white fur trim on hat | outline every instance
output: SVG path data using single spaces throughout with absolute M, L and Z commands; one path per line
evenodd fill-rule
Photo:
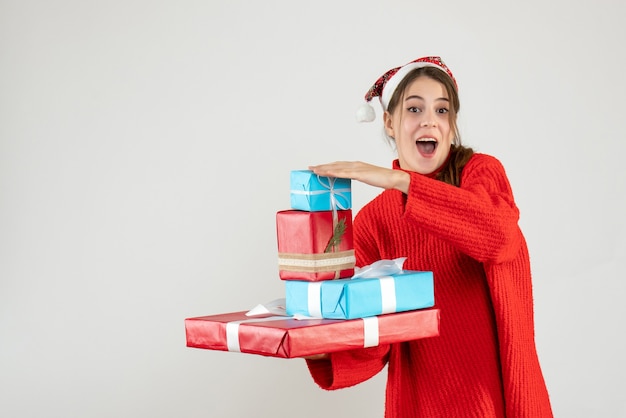
M 369 122 L 375 120 L 375 113 L 370 105 L 371 100 L 375 97 L 379 98 L 383 111 L 387 111 L 390 100 L 400 83 L 406 76 L 411 71 L 418 68 L 427 67 L 434 67 L 446 72 L 453 82 L 456 88 L 458 89 L 455 77 L 439 56 L 426 56 L 413 61 L 401 67 L 392 68 L 377 79 L 375 83 L 370 88 L 365 95 L 365 99 L 366 103 L 357 110 L 357 119 L 360 123 L 365 121 Z
M 392 77 L 388 79 L 383 88 L 382 93 L 380 97 L 380 101 L 384 111 L 386 111 L 388 107 L 389 102 L 394 93 L 396 89 L 400 83 L 408 73 L 415 69 L 429 66 L 441 69 L 440 67 L 436 65 L 429 62 L 412 62 L 400 68 Z

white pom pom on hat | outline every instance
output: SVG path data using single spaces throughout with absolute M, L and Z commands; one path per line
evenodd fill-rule
M 374 97 L 378 97 L 384 112 L 386 111 L 390 100 L 397 87 L 403 78 L 411 71 L 417 68 L 429 66 L 437 68 L 445 72 L 452 80 L 458 90 L 458 86 L 452 73 L 439 56 L 427 56 L 415 60 L 403 66 L 394 68 L 388 71 L 380 77 L 368 91 L 365 96 L 365 103 L 360 106 L 357 111 L 356 116 L 358 122 L 372 122 L 375 118 L 375 112 L 370 103 Z
M 374 121 L 376 116 L 374 108 L 368 102 L 364 102 L 357 110 L 356 117 L 358 122 L 370 122 Z

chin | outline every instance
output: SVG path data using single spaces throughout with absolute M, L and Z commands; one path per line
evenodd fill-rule
M 403 169 L 406 169 L 423 175 L 427 175 L 437 170 L 439 164 L 439 160 L 434 158 L 426 158 L 419 156 L 418 160 L 411 163 L 407 162 L 406 167 L 401 160 L 400 165 Z
M 432 159 L 430 159 L 424 163 L 420 164 L 419 167 L 416 167 L 415 171 L 421 174 L 427 175 L 437 170 L 439 166 L 439 162 Z
M 436 170 L 437 169 L 424 168 L 426 167 L 422 167 L 412 170 L 419 174 L 426 175 L 430 174 Z

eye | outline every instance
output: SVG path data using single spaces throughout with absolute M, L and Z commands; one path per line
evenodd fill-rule
M 441 108 L 437 110 L 437 113 L 443 114 L 447 114 L 449 111 L 449 109 L 445 108 Z
M 407 108 L 408 112 L 414 113 L 418 113 L 421 112 L 421 109 L 417 108 L 419 107 L 412 106 Z

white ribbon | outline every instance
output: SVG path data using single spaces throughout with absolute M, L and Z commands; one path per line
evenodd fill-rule
M 345 207 L 337 200 L 337 196 L 340 196 L 347 200 L 347 197 L 338 191 L 348 191 L 351 189 L 345 190 L 347 189 L 335 189 L 334 187 L 336 179 L 335 177 L 325 177 L 329 180 L 327 185 L 322 181 L 322 177 L 318 175 L 318 181 L 322 187 L 327 188 L 330 194 L 331 207 L 335 210 L 337 209 L 342 210 L 348 209 Z
M 396 312 L 396 300 L 395 281 L 393 277 L 387 276 L 385 277 L 380 277 L 379 280 L 380 287 L 382 300 L 382 314 L 392 313 Z
M 334 210 L 345 210 L 349 207 L 343 205 L 337 200 L 337 196 L 341 197 L 348 202 L 348 197 L 343 193 L 347 193 L 351 192 L 351 188 L 345 188 L 337 189 L 334 187 L 336 179 L 335 177 L 324 177 L 317 174 L 318 183 L 327 190 L 316 190 L 312 191 L 298 190 L 291 190 L 291 193 L 296 194 L 309 196 L 330 193 L 330 197 L 331 207 Z M 328 179 L 328 184 L 326 184 L 322 181 L 322 177 Z
M 239 326 L 243 323 L 248 323 L 283 320 L 288 319 L 288 317 L 278 316 L 280 317 L 274 317 L 260 318 L 245 320 L 228 322 L 226 325 L 227 350 L 231 352 L 241 352 L 239 340 Z M 364 348 L 378 346 L 379 344 L 379 324 L 377 316 L 362 318 L 363 322 Z
M 379 344 L 379 329 L 378 318 L 374 316 L 375 317 L 369 317 L 363 318 L 364 334 L 364 348 L 378 346 Z
M 239 328 L 240 324 L 245 323 L 249 323 L 271 321 L 275 321 L 289 319 L 289 317 L 281 316 L 272 316 L 274 317 L 257 318 L 230 322 L 226 323 L 226 339 L 227 347 L 228 351 L 237 352 L 241 352 L 240 346 L 239 335 Z
M 321 319 L 321 311 L 319 317 L 309 317 L 302 315 L 295 315 L 292 317 L 279 313 L 275 316 L 233 321 L 226 323 L 226 340 L 227 350 L 231 352 L 241 352 L 239 337 L 239 328 L 241 324 L 270 321 L 275 321 L 291 319 L 301 320 L 312 319 Z M 364 348 L 371 347 L 379 345 L 379 324 L 377 316 L 362 318 L 363 322 Z M 255 309 L 259 315 L 264 309 L 266 312 L 273 311 L 282 312 L 282 306 L 284 302 L 284 298 L 280 298 L 265 304 L 272 307 L 268 309 L 261 304 L 246 313 L 246 315 L 252 315 Z M 310 284 L 318 284 L 318 282 L 313 282 Z M 320 287 L 321 290 L 321 283 L 319 283 Z
M 361 268 L 355 268 L 355 273 L 351 278 L 377 278 L 396 274 L 402 272 L 403 264 L 408 257 L 401 257 L 391 260 L 385 259 L 377 261 Z
M 322 282 L 312 282 L 307 285 L 308 312 L 311 317 L 315 317 L 322 318 L 321 299 L 321 290 Z
M 286 311 L 286 298 L 278 298 L 264 304 L 259 304 L 253 308 L 244 315 L 248 316 L 252 316 L 263 315 L 271 313 L 271 314 L 276 315 L 287 316 Z
M 336 195 L 336 191 L 334 188 L 334 186 L 336 179 L 335 177 L 326 177 L 328 180 L 328 185 L 324 184 L 321 176 L 317 175 L 318 181 L 322 187 L 327 188 L 330 194 L 330 203 L 332 211 L 333 227 L 333 234 L 338 222 L 338 210 L 346 210 L 337 200 Z M 339 278 L 339 273 L 337 270 L 335 278 Z M 342 197 L 346 197 L 342 195 Z
M 237 352 L 241 352 L 240 348 L 238 332 L 239 330 L 239 324 L 244 321 L 233 321 L 235 322 L 230 322 L 226 324 L 226 337 L 227 347 L 228 351 Z
M 246 316 L 255 317 L 253 316 L 264 315 L 270 313 L 276 316 L 280 316 L 283 319 L 294 319 L 298 320 L 313 319 L 321 319 L 321 312 L 317 317 L 300 314 L 296 314 L 292 316 L 287 315 L 286 310 L 286 298 L 279 298 L 263 304 L 259 304 L 245 314 Z M 254 323 L 259 321 L 244 320 L 242 321 L 234 321 L 230 323 L 237 324 L 250 321 Z M 267 318 L 258 318 L 258 320 L 266 320 Z M 321 299 L 320 301 L 320 311 L 321 309 Z M 279 318 L 274 319 L 278 320 Z
M 351 188 L 333 188 L 331 189 L 325 185 L 321 184 L 327 190 L 300 190 L 294 189 L 290 190 L 291 194 L 310 196 L 319 195 L 329 193 L 337 195 L 342 197 L 347 200 L 347 196 L 343 193 L 347 193 L 351 192 Z M 337 203 L 340 208 L 346 209 L 338 201 Z

